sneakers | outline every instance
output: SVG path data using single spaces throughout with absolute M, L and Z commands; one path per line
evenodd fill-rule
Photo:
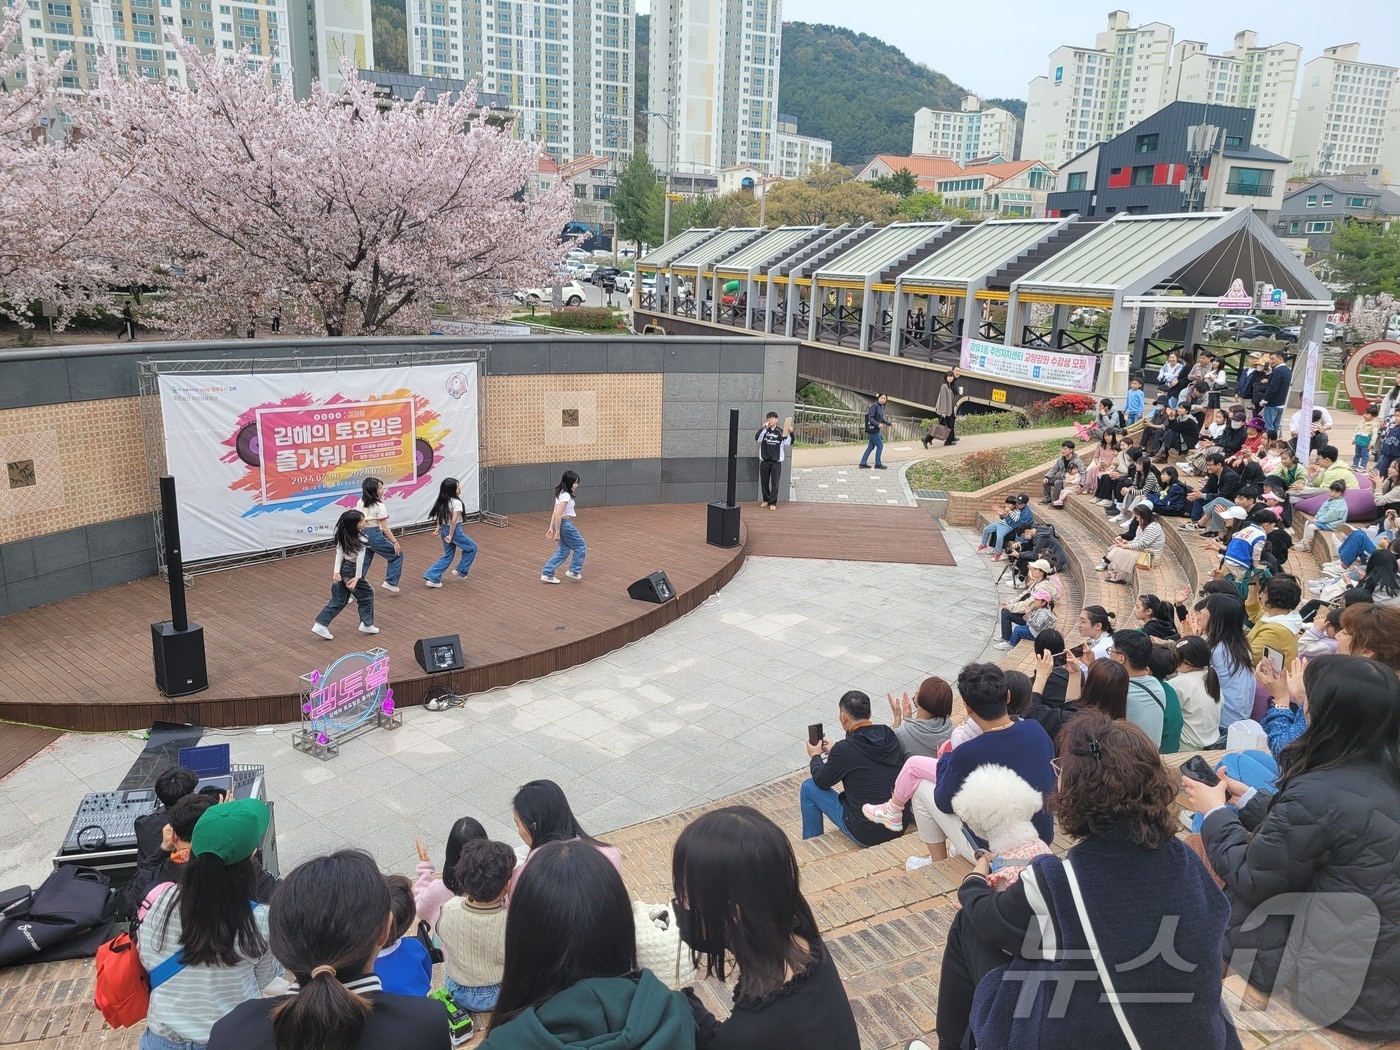
M 327 627 L 318 623 L 313 623 L 311 630 L 315 634 L 327 640 L 333 640 L 334 636 Z
M 468 574 L 459 571 L 455 571 L 451 574 L 454 578 L 463 580 L 468 578 Z
M 1095 500 L 1096 504 L 1102 507 L 1110 507 L 1114 505 L 1113 501 L 1107 498 Z
M 999 651 L 1010 651 L 1013 647 L 1010 643 L 1004 640 L 999 640 L 994 644 L 993 648 Z
M 989 549 L 988 544 L 979 544 L 976 549 L 978 553 L 984 552 Z
M 907 871 L 915 871 L 932 865 L 933 861 L 928 856 L 911 856 L 907 858 L 905 867 Z
M 361 623 L 358 627 L 359 632 L 365 634 L 375 634 L 380 633 L 380 629 L 377 626 L 370 624 L 369 625 Z
M 549 584 L 560 584 L 562 581 L 555 576 L 547 574 L 541 574 L 540 580 L 544 583 Z
M 401 589 L 398 585 L 391 584 L 386 581 L 381 583 L 381 588 L 386 591 L 392 593 L 399 593 Z
M 992 562 L 998 562 L 1002 561 L 1004 556 L 1002 552 L 998 551 L 992 554 Z
M 425 585 L 430 588 L 441 589 L 443 585 L 441 582 L 435 581 L 425 578 L 424 579 Z
M 862 812 L 866 819 L 884 826 L 895 832 L 903 832 L 902 807 L 896 807 L 894 800 L 877 805 L 867 804 L 862 805 Z
M 1100 572 L 1108 570 L 1108 564 L 1106 560 L 1102 560 L 1095 566 L 1095 570 Z
M 578 581 L 582 581 L 582 574 L 571 569 L 566 571 L 565 575 L 569 578 Z

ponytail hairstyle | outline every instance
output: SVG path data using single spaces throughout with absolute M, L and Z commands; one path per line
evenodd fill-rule
M 458 497 L 460 486 L 458 479 L 450 477 L 441 481 L 439 493 L 431 510 L 430 515 L 439 527 L 444 528 L 450 524 L 452 515 L 451 502 Z
M 1172 603 L 1152 593 L 1139 593 L 1138 600 L 1143 608 L 1150 613 L 1151 619 L 1164 621 L 1168 624 L 1175 626 L 1175 609 Z
M 360 850 L 344 850 L 302 863 L 281 882 L 270 906 L 269 927 L 272 952 L 299 984 L 300 992 L 277 1005 L 270 1014 L 277 1050 L 353 1050 L 361 1038 L 373 1004 L 368 998 L 348 990 L 342 982 L 366 973 L 384 939 L 390 912 L 390 894 L 387 882 L 370 855 Z
M 1177 643 L 1177 652 L 1179 659 L 1179 666 L 1189 666 L 1205 670 L 1204 681 L 1208 695 L 1219 704 L 1221 697 L 1221 690 L 1218 676 L 1211 663 L 1212 651 L 1205 639 L 1199 636 L 1188 636 Z
M 362 483 L 362 502 L 366 508 L 382 503 L 382 481 L 376 477 L 366 477 Z
M 575 486 L 579 483 L 580 479 L 578 474 L 571 470 L 567 470 L 563 474 L 560 482 L 554 487 L 554 498 L 556 499 L 562 494 L 566 492 L 572 494 Z
M 359 529 L 359 525 L 364 519 L 364 514 L 358 510 L 348 510 L 341 514 L 335 527 L 334 540 L 338 548 L 346 555 L 352 558 L 357 556 L 365 545 L 365 541 Z
M 1115 618 L 1115 614 L 1099 605 L 1086 606 L 1082 611 L 1092 625 L 1097 626 L 1104 632 L 1112 632 Z

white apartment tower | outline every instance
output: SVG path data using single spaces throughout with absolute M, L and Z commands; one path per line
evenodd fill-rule
M 794 179 L 804 177 L 832 163 L 832 141 L 800 134 L 794 118 L 780 113 L 778 119 L 774 162 L 769 174 L 786 179 Z
M 964 97 L 958 110 L 940 110 L 924 107 L 916 112 L 911 153 L 949 157 L 965 165 L 974 159 L 1000 155 L 1007 160 L 1015 159 L 1016 142 L 1021 122 L 1011 113 L 1001 108 L 985 106 L 977 96 L 969 95 Z
M 1156 22 L 1137 27 L 1129 26 L 1129 12 L 1119 10 L 1109 13 L 1107 30 L 1096 37 L 1096 51 L 1110 55 L 1111 63 L 1104 113 L 1104 139 L 1117 135 L 1159 109 L 1169 100 L 1166 95 L 1174 32 L 1171 26 Z
M 746 163 L 773 174 L 776 160 L 781 19 L 781 0 L 653 0 L 651 7 L 649 158 L 658 169 L 684 175 L 704 173 Z
M 1291 152 L 1295 174 L 1306 176 L 1338 174 L 1353 166 L 1380 165 L 1387 155 L 1386 129 L 1395 122 L 1397 67 L 1360 62 L 1360 44 L 1351 43 L 1325 48 L 1322 55 L 1304 65 L 1302 87 L 1298 103 Z
M 1029 84 L 1021 157 L 1038 158 L 1055 168 L 1107 137 L 1104 131 L 1108 92 L 1115 66 L 1113 53 L 1089 48 L 1061 46 L 1050 54 L 1049 74 L 1032 79 Z
M 1254 31 L 1243 31 L 1236 34 L 1233 48 L 1221 55 L 1211 55 L 1205 42 L 1183 41 L 1176 46 L 1165 103 L 1173 100 L 1199 102 L 1249 108 L 1255 111 L 1253 145 L 1285 156 L 1289 155 L 1295 109 L 1294 91 L 1301 63 L 1301 48 L 1291 42 L 1259 47 Z
M 588 155 L 625 160 L 631 156 L 635 37 L 635 0 L 406 0 L 410 74 L 476 81 L 480 91 L 500 95 L 516 116 L 511 127 L 517 137 L 541 142 L 558 164 Z

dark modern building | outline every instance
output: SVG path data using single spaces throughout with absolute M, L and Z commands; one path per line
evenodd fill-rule
M 1307 248 L 1314 252 L 1328 252 L 1334 232 L 1350 222 L 1369 222 L 1385 224 L 1400 218 L 1400 195 L 1386 189 L 1377 188 L 1360 181 L 1337 177 L 1317 180 L 1284 196 L 1274 227 L 1279 236 L 1292 244 L 1306 243 Z
M 1261 212 L 1274 212 L 1281 206 L 1290 160 L 1251 144 L 1255 111 L 1246 108 L 1178 101 L 1170 104 L 1124 132 L 1081 153 L 1064 164 L 1057 173 L 1057 191 L 1047 195 L 1047 218 L 1076 214 L 1087 217 L 1121 214 L 1173 214 L 1188 210 L 1184 185 L 1190 176 L 1189 129 L 1199 124 L 1220 128 L 1215 145 L 1202 170 L 1202 186 L 1193 210 L 1231 210 L 1248 207 Z

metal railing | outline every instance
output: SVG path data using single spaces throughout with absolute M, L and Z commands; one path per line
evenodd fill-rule
M 846 444 L 864 443 L 868 439 L 864 429 L 865 413 L 853 410 L 797 405 L 794 414 L 794 442 L 809 445 Z M 887 416 L 888 427 L 885 432 L 885 441 L 910 441 L 922 439 L 925 432 L 920 418 L 904 416 Z

